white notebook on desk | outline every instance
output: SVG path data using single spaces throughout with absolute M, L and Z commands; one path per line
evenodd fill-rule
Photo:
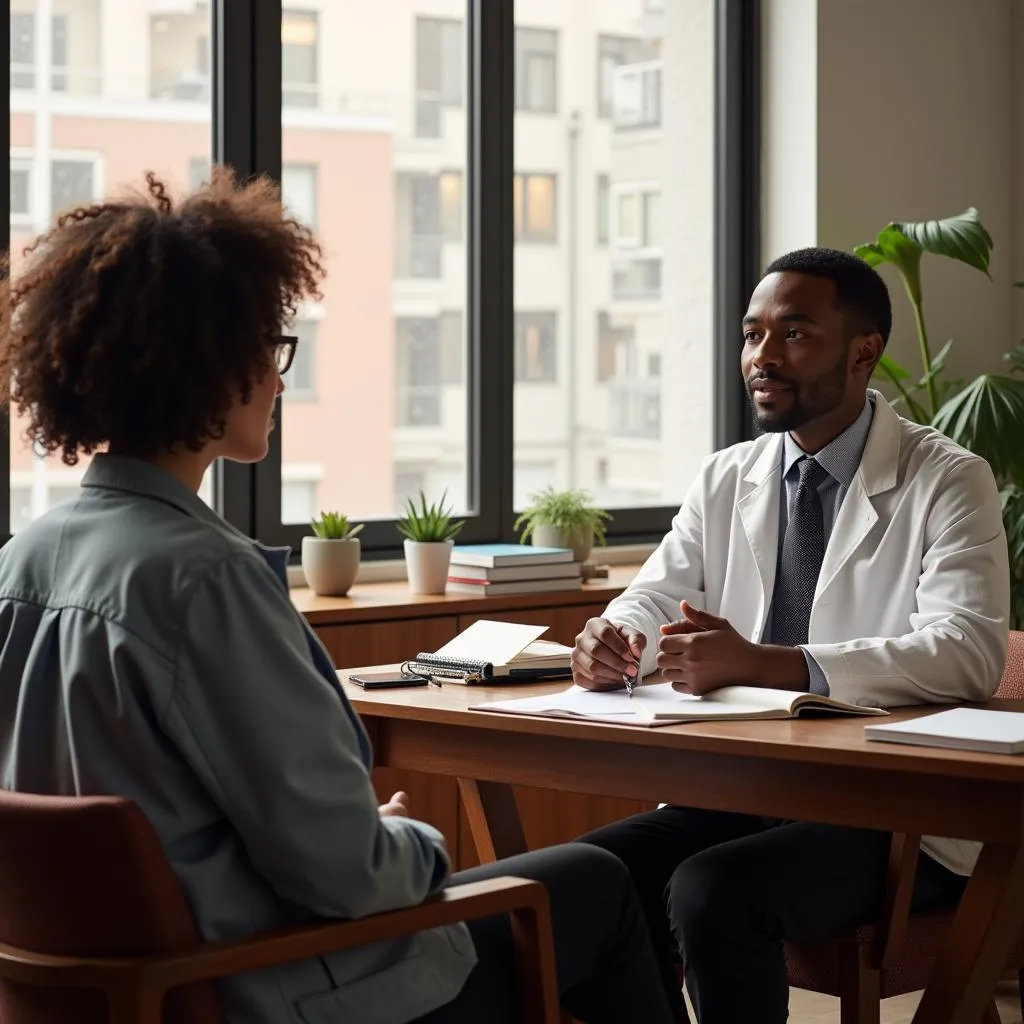
M 649 727 L 698 721 L 727 720 L 786 719 L 814 713 L 835 713 L 849 715 L 886 715 L 884 710 L 858 706 L 810 693 L 739 686 L 724 687 L 700 698 L 674 690 L 671 683 L 656 683 L 637 687 L 632 698 L 623 690 L 609 691 L 590 691 L 575 685 L 566 690 L 538 697 L 482 703 L 472 706 L 474 710 L 605 722 Z
M 865 734 L 868 739 L 900 743 L 1005 754 L 1024 754 L 1024 713 L 969 708 L 954 708 L 907 721 L 865 726 Z

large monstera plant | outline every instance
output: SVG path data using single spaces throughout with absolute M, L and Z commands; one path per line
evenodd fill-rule
M 946 364 L 954 341 L 948 340 L 933 354 L 924 314 L 920 266 L 924 253 L 954 259 L 989 276 L 988 265 L 993 242 L 973 207 L 960 215 L 942 220 L 913 223 L 890 223 L 873 242 L 856 247 L 856 253 L 873 267 L 887 262 L 895 266 L 903 281 L 915 317 L 922 373 L 915 375 L 885 355 L 875 371 L 895 389 L 891 401 L 907 416 L 920 423 L 930 424 L 989 462 L 1001 489 L 1003 516 L 1009 545 L 1013 627 L 1024 628 L 1024 342 L 1005 354 L 1006 373 L 980 375 L 968 381 L 949 377 Z

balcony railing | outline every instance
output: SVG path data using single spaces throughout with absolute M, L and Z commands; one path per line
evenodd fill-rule
M 617 438 L 637 438 L 657 440 L 661 438 L 661 381 L 657 378 L 613 378 L 609 383 L 609 407 L 610 413 L 609 436 Z
M 637 257 L 633 258 L 617 258 L 612 265 L 612 298 L 617 301 L 656 300 L 662 296 L 662 262 L 660 257 Z
M 209 102 L 211 97 L 211 75 L 196 71 L 173 70 L 169 71 L 153 72 L 151 76 L 150 90 L 152 98 L 184 101 Z
M 396 393 L 396 425 L 402 427 L 435 427 L 441 425 L 441 389 L 439 385 L 409 385 L 398 387 Z
M 92 96 L 99 94 L 101 73 L 98 68 L 71 67 L 63 65 L 52 65 L 50 71 L 51 91 L 56 94 L 78 96 Z M 32 92 L 36 90 L 37 84 L 36 68 L 34 64 L 11 63 L 10 68 L 10 90 L 17 92 Z

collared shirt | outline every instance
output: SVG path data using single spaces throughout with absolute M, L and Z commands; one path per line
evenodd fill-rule
M 828 474 L 818 488 L 823 510 L 824 541 L 827 546 L 842 503 L 856 475 L 873 419 L 874 407 L 870 399 L 866 399 L 861 413 L 849 427 L 813 456 L 808 456 L 787 431 L 782 448 L 782 474 L 784 485 L 780 490 L 780 503 L 778 544 L 780 555 L 799 483 L 798 462 L 805 457 L 811 457 L 821 465 Z M 810 676 L 810 691 L 828 696 L 829 688 L 824 673 L 805 648 L 801 648 L 804 652 Z M 772 643 L 773 609 L 770 607 L 763 634 L 764 643 Z
M 232 528 L 177 479 L 145 461 L 99 454 L 87 470 L 80 496 L 33 522 L 0 550 L 0 787 L 28 792 L 76 795 L 120 795 L 135 801 L 153 825 L 206 940 L 228 939 L 321 917 L 354 917 L 415 904 L 443 885 L 450 869 L 442 836 L 429 825 L 399 817 L 380 817 L 370 778 L 370 747 L 364 730 L 339 685 L 329 656 L 291 602 L 283 577 L 283 552 L 264 548 Z M 418 1018 L 455 997 L 472 967 L 475 953 L 464 925 L 236 976 L 219 985 L 228 1024 L 284 1024 L 303 1018 L 393 1023 Z

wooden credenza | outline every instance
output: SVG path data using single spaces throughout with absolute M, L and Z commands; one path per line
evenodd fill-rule
M 424 651 L 434 651 L 480 617 L 549 626 L 544 638 L 571 645 L 588 618 L 601 614 L 609 601 L 620 593 L 635 575 L 637 566 L 613 567 L 609 580 L 586 583 L 581 591 L 483 598 L 452 594 L 437 596 L 411 596 L 405 582 L 357 585 L 345 598 L 319 597 L 307 589 L 293 589 L 293 602 L 315 629 L 339 668 L 398 662 Z M 518 786 L 516 797 L 530 849 L 567 841 L 591 829 L 653 806 L 635 801 L 580 796 Z M 381 801 L 400 788 L 409 794 L 414 814 L 444 832 L 459 868 L 475 865 L 477 860 L 455 780 L 414 772 L 376 769 L 374 783 Z

